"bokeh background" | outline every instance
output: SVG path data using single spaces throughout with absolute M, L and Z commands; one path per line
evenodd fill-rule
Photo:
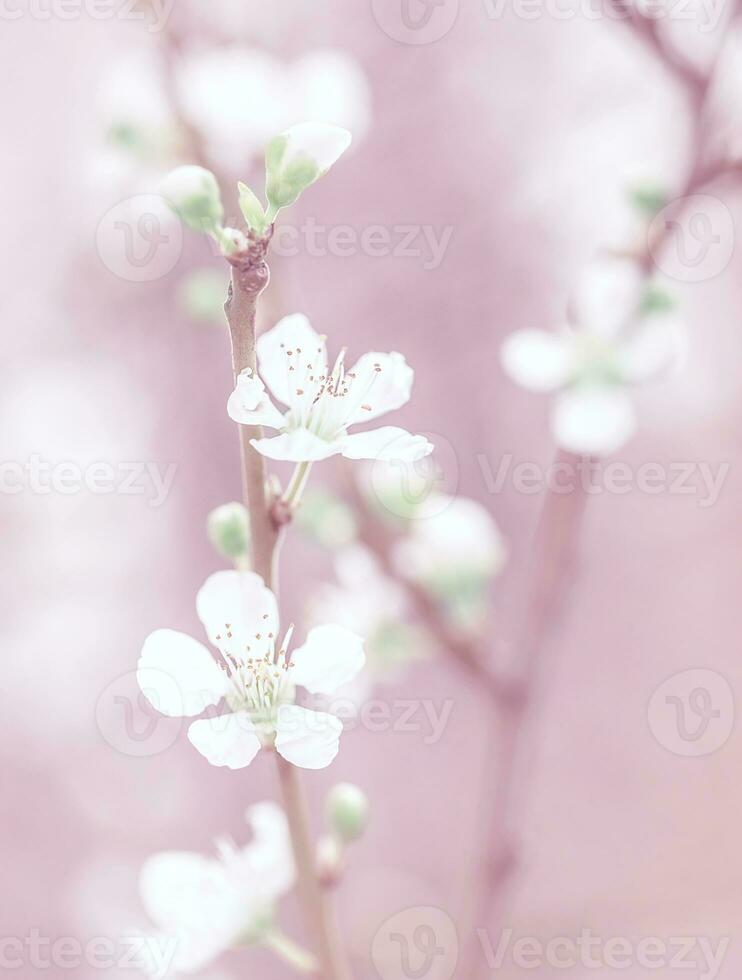
M 254 120 L 254 142 L 220 147 L 227 176 L 257 181 L 260 132 L 287 123 L 308 83 L 290 72 L 299 59 L 330 48 L 344 57 L 313 95 L 357 133 L 352 153 L 296 206 L 290 220 L 336 225 L 451 229 L 443 259 L 432 267 L 420 238 L 417 256 L 306 253 L 277 258 L 263 308 L 265 324 L 283 314 L 303 310 L 336 348 L 401 350 L 416 370 L 414 398 L 397 420 L 435 440 L 448 488 L 488 507 L 508 544 L 510 562 L 493 586 L 492 646 L 515 610 L 541 499 L 507 484 L 494 493 L 485 475 L 505 455 L 546 465 L 554 454 L 547 426 L 548 401 L 516 389 L 498 367 L 499 344 L 513 328 L 559 324 L 574 280 L 596 250 L 634 234 L 627 187 L 644 179 L 678 191 L 694 138 L 685 90 L 624 24 L 604 17 L 521 17 L 511 3 L 496 17 L 484 3 L 467 0 L 442 35 L 411 45 L 395 36 L 399 3 L 214 0 L 209 6 L 178 0 L 163 31 L 146 19 L 43 16 L 21 4 L 0 31 L 0 71 L 6 138 L 0 166 L 3 347 L 1 461 L 175 465 L 173 484 L 162 506 L 151 506 L 152 492 L 2 492 L 3 688 L 0 747 L 0 935 L 94 938 L 146 923 L 137 894 L 137 870 L 149 853 L 171 848 L 207 851 L 224 832 L 244 841 L 243 810 L 277 794 L 274 766 L 265 754 L 242 774 L 212 769 L 192 750 L 177 722 L 155 721 L 136 700 L 133 672 L 143 638 L 160 625 L 199 633 L 193 598 L 206 576 L 221 565 L 205 534 L 206 514 L 240 494 L 236 433 L 224 410 L 231 383 L 226 331 L 213 318 L 193 316 L 193 271 L 208 269 L 219 291 L 227 273 L 206 242 L 162 218 L 162 243 L 151 263 L 131 262 L 121 224 L 182 152 L 157 142 L 142 149 L 127 127 L 137 115 L 162 138 L 167 60 L 235 44 L 276 60 L 259 71 L 230 125 Z M 529 786 L 517 819 L 523 850 L 507 921 L 520 936 L 577 936 L 583 927 L 608 936 L 736 936 L 742 924 L 742 851 L 740 843 L 742 735 L 737 724 L 714 753 L 691 759 L 660 745 L 647 720 L 651 695 L 666 678 L 690 668 L 708 669 L 740 688 L 740 462 L 742 259 L 733 237 L 730 258 L 698 282 L 671 281 L 689 330 L 690 353 L 683 371 L 640 395 L 642 430 L 619 457 L 627 462 L 731 464 L 714 506 L 700 506 L 702 493 L 603 493 L 589 499 L 570 600 L 549 642 L 545 673 L 522 762 Z M 370 941 L 387 917 L 408 907 L 434 905 L 458 920 L 467 867 L 481 828 L 481 792 L 493 753 L 482 693 L 432 649 L 430 658 L 400 673 L 380 696 L 453 703 L 442 739 L 427 745 L 423 732 L 353 730 L 332 769 L 305 779 L 315 814 L 333 782 L 352 779 L 367 791 L 374 815 L 340 892 L 341 918 L 359 977 L 374 977 Z M 332 579 L 332 557 L 297 532 L 283 548 L 282 585 L 285 616 L 301 621 L 312 587 Z M 740 138 L 742 61 L 729 43 L 717 122 L 720 138 Z M 212 980 L 290 975 L 264 952 L 245 952 L 222 960 L 203 976 Z M 702 32 L 697 19 L 672 25 L 672 42 L 697 64 L 708 65 L 721 30 Z M 731 181 L 717 194 L 738 230 L 742 196 Z M 733 939 L 720 976 L 736 977 L 742 952 Z M 132 247 L 147 250 L 150 232 L 131 219 Z M 130 733 L 148 720 L 157 728 L 146 749 Z M 338 482 L 329 464 L 316 468 L 315 484 Z M 282 79 L 282 109 L 267 79 Z M 71 975 L 58 967 L 43 971 L 50 980 Z M 284 919 L 298 920 L 290 900 Z

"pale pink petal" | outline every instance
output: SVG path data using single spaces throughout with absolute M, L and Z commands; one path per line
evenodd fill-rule
M 215 573 L 208 578 L 197 595 L 197 612 L 211 642 L 221 650 L 226 650 L 242 658 L 247 652 L 248 645 L 260 656 L 267 652 L 272 638 L 277 636 L 279 623 L 277 602 L 273 593 L 265 585 L 262 578 L 255 573 L 230 570 Z
M 327 375 L 327 354 L 324 340 L 312 327 L 307 317 L 302 314 L 292 314 L 282 319 L 269 331 L 259 336 L 257 343 L 257 352 L 260 374 L 276 399 L 287 405 L 293 404 L 296 399 L 296 370 L 289 370 L 300 359 L 303 364 L 311 363 L 314 376 Z
M 251 440 L 251 445 L 264 456 L 277 461 L 302 462 L 314 462 L 326 459 L 341 452 L 341 445 L 337 442 L 329 442 L 306 429 L 300 428 L 274 437 L 265 438 L 258 440 Z
M 306 688 L 311 694 L 330 694 L 353 679 L 363 667 L 365 663 L 365 657 L 362 638 L 350 630 L 336 624 L 328 624 L 313 628 L 309 633 L 305 644 L 294 651 L 291 656 L 292 668 L 290 672 L 291 681 Z
M 621 448 L 633 436 L 636 426 L 636 417 L 632 401 L 624 389 L 620 387 L 595 387 L 577 387 L 560 394 L 555 403 L 551 420 L 554 437 L 559 446 L 574 453 L 585 455 L 608 455 Z
M 508 376 L 519 385 L 531 391 L 538 392 L 552 391 L 566 384 L 574 367 L 573 345 L 569 335 L 534 329 L 525 329 L 517 331 L 506 338 L 501 348 L 500 357 L 503 369 Z
M 258 378 L 253 376 L 251 369 L 247 369 L 239 375 L 236 387 L 228 401 L 228 413 L 231 419 L 240 424 L 271 427 L 277 429 L 283 428 L 285 422 L 284 417 L 272 402 L 265 389 L 263 382 Z
M 348 435 L 342 441 L 342 455 L 349 459 L 367 459 L 385 461 L 415 462 L 429 455 L 434 447 L 424 436 L 414 435 L 399 427 L 386 426 L 365 432 Z
M 225 880 L 224 869 L 219 862 L 196 853 L 172 851 L 155 854 L 145 862 L 140 873 L 139 884 L 140 896 L 145 910 L 150 919 L 163 930 L 176 930 L 182 926 L 195 924 L 199 921 L 204 893 L 222 888 Z
M 303 708 L 297 705 L 284 705 L 279 709 L 276 725 L 275 747 L 281 756 L 292 764 L 305 769 L 321 769 L 329 766 L 338 753 L 342 724 L 335 716 L 322 712 L 318 712 Z
M 292 126 L 282 134 L 288 141 L 284 159 L 286 162 L 296 156 L 308 156 L 315 161 L 320 172 L 325 173 L 349 147 L 352 141 L 352 134 L 341 127 L 331 124 L 312 122 L 306 122 Z
M 240 854 L 239 871 L 251 888 L 264 899 L 273 900 L 288 892 L 295 881 L 295 867 L 288 821 L 282 808 L 273 802 L 264 802 L 251 806 L 246 812 L 246 819 L 252 830 L 253 840 Z
M 602 256 L 591 263 L 584 271 L 572 300 L 572 308 L 576 325 L 580 328 L 605 337 L 613 337 L 630 322 L 639 310 L 645 286 L 644 276 L 638 264 L 631 259 L 608 256 Z
M 687 353 L 688 336 L 684 324 L 672 313 L 652 315 L 644 319 L 628 337 L 619 351 L 619 359 L 620 369 L 625 380 L 637 383 L 652 379 L 681 366 Z
M 227 679 L 207 649 L 192 637 L 174 630 L 162 629 L 151 634 L 145 641 L 137 667 L 137 680 L 142 691 L 153 706 L 163 714 L 173 717 L 193 717 L 204 711 L 206 707 L 216 705 L 226 693 Z
M 349 425 L 372 420 L 385 413 L 399 408 L 409 401 L 415 372 L 407 363 L 403 355 L 397 352 L 387 353 L 370 352 L 360 358 L 349 373 L 352 379 L 347 398 L 351 400 L 345 424 Z
M 240 711 L 234 713 L 196 721 L 191 724 L 188 734 L 189 740 L 211 765 L 218 767 L 226 767 L 233 770 L 244 768 L 251 763 L 262 747 L 254 725 L 247 712 Z

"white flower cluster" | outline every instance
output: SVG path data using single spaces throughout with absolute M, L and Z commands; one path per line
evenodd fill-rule
M 631 259 L 609 258 L 598 260 L 588 269 L 572 300 L 573 322 L 555 331 L 524 329 L 509 336 L 502 347 L 502 365 L 507 374 L 520 385 L 534 392 L 557 392 L 551 415 L 551 431 L 558 445 L 576 454 L 599 455 L 614 453 L 632 437 L 638 424 L 630 388 L 661 375 L 679 363 L 684 349 L 684 333 L 667 297 L 647 285 L 641 267 Z

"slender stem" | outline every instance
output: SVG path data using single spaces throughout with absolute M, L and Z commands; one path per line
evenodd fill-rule
M 498 673 L 491 663 L 490 651 L 476 640 L 455 630 L 442 614 L 439 604 L 424 587 L 407 578 L 400 577 L 393 559 L 393 553 L 396 536 L 372 510 L 360 490 L 350 468 L 346 465 L 343 470 L 348 494 L 356 513 L 358 539 L 374 554 L 383 572 L 402 586 L 420 620 L 447 655 L 453 658 L 478 686 L 480 690 L 492 699 L 495 704 L 507 702 L 516 695 L 512 679 Z
M 308 930 L 313 937 L 323 980 L 350 980 L 351 976 L 337 932 L 329 896 L 323 890 L 318 879 L 307 811 L 298 770 L 276 754 L 279 776 L 292 842 L 301 898 Z M 258 298 L 269 281 L 269 273 L 265 258 L 268 240 L 251 237 L 247 252 L 228 257 L 233 271 L 225 310 L 230 331 L 235 380 L 246 367 L 256 372 L 256 311 Z M 240 426 L 240 438 L 244 494 L 250 522 L 253 568 L 275 592 L 277 587 L 277 565 L 281 528 L 274 518 L 274 502 L 267 491 L 265 459 L 252 447 L 251 440 L 262 438 L 260 427 Z M 299 482 L 303 485 L 308 469 Z
M 305 973 L 316 973 L 318 968 L 316 959 L 306 950 L 279 929 L 274 927 L 263 939 L 263 944 L 296 970 Z
M 491 778 L 492 760 L 489 754 L 486 761 L 488 776 L 482 783 L 488 797 L 482 802 L 484 840 L 481 852 L 486 858 L 478 861 L 478 869 L 469 899 L 471 929 L 467 933 L 468 943 L 462 975 L 471 978 L 487 975 L 487 968 L 478 945 L 478 935 L 474 930 L 499 922 L 507 896 L 507 885 L 517 864 L 518 843 L 512 838 L 513 808 L 520 773 L 519 762 L 526 724 L 550 636 L 570 583 L 573 551 L 578 539 L 586 497 L 581 484 L 566 493 L 548 489 L 536 536 L 528 587 L 516 646 L 521 660 L 520 673 L 522 697 L 510 701 L 505 710 L 494 716 L 496 756 L 496 779 Z M 560 450 L 556 457 L 556 466 L 569 466 L 573 472 L 580 458 Z
M 285 504 L 292 510 L 297 507 L 307 483 L 313 464 L 310 462 L 302 462 L 297 465 L 282 499 Z
M 333 912 L 331 895 L 321 886 L 316 871 L 314 846 L 309 830 L 309 824 L 306 804 L 297 768 L 276 755 L 283 797 L 291 834 L 298 874 L 300 895 L 310 927 L 319 940 L 318 954 L 322 967 L 321 975 L 326 980 L 351 980 L 351 973 L 346 961 Z

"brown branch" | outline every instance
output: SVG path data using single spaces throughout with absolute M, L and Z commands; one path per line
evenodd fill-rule
M 300 894 L 308 929 L 313 937 L 324 980 L 348 980 L 350 974 L 336 928 L 330 896 L 322 887 L 318 877 L 305 800 L 297 768 L 276 755 L 279 778 L 292 841 Z M 265 257 L 271 235 L 260 238 L 250 234 L 247 250 L 229 257 L 232 274 L 225 310 L 230 332 L 235 380 L 245 368 L 256 370 L 256 312 L 258 298 L 269 282 L 269 271 Z M 281 529 L 280 523 L 274 518 L 274 503 L 267 488 L 265 459 L 250 445 L 250 440 L 263 436 L 260 427 L 240 426 L 240 438 L 244 495 L 250 521 L 252 562 L 254 569 L 273 590 L 277 591 L 277 566 Z
M 631 8 L 630 3 L 625 0 L 607 0 L 607 9 L 614 12 L 616 18 L 625 24 L 639 40 L 685 88 L 694 104 L 698 105 L 703 100 L 708 82 L 708 77 L 694 65 L 685 59 L 672 47 L 665 42 L 659 29 L 658 21 Z
M 361 493 L 350 467 L 345 465 L 343 469 L 348 495 L 353 505 L 357 522 L 358 539 L 376 558 L 383 572 L 403 588 L 419 619 L 438 643 L 496 704 L 506 705 L 521 698 L 520 686 L 514 680 L 497 672 L 491 662 L 489 652 L 484 645 L 456 631 L 442 613 L 440 606 L 424 587 L 407 578 L 400 576 L 393 560 L 393 552 L 397 536 L 371 508 Z

